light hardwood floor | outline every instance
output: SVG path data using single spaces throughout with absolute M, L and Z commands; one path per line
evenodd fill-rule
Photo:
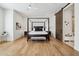
M 0 45 L 0 55 L 2 55 L 6 56 L 4 55 L 9 56 L 71 56 L 76 55 L 74 56 L 79 55 L 79 53 L 75 50 L 62 42 L 59 41 L 51 37 L 50 41 L 46 42 L 48 41 L 33 41 L 29 40 L 27 43 L 27 38 L 25 37 L 22 38 L 17 40 L 13 42 L 9 42 L 1 44 Z

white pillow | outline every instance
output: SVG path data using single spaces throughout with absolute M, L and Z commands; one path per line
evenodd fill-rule
M 35 28 L 33 28 L 33 31 L 35 31 Z

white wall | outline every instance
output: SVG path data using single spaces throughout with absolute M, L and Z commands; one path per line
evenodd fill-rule
M 27 21 L 26 23 L 26 18 L 21 15 L 19 14 L 21 13 L 16 12 L 16 11 L 11 9 L 7 9 L 6 11 L 5 9 L 5 31 L 7 31 L 9 35 L 7 39 L 9 41 L 13 41 L 19 38 L 24 35 L 24 31 L 28 28 L 26 28 Z M 21 30 L 16 30 L 16 22 L 20 23 L 21 25 Z
M 7 31 L 9 35 L 8 36 L 7 40 L 9 41 L 13 41 L 14 37 L 13 39 L 13 10 L 8 9 L 6 10 L 5 11 L 5 31 Z
M 73 16 L 74 18 L 74 4 L 69 4 L 68 6 L 63 9 L 63 42 L 67 44 L 73 48 L 74 48 L 74 34 L 73 28 L 74 24 L 72 23 L 74 19 Z M 69 42 L 66 42 L 67 39 Z M 72 40 L 73 42 L 71 42 Z
M 75 6 L 75 37 L 74 48 L 79 51 L 79 3 L 76 3 Z
M 24 36 L 24 31 L 26 31 L 27 27 L 26 29 L 27 21 L 26 23 L 26 18 L 16 11 L 14 9 L 13 18 L 14 24 L 13 22 L 14 28 L 13 26 L 14 32 L 13 30 L 14 34 L 14 39 L 17 39 L 23 36 Z M 16 29 L 16 22 L 17 22 L 21 25 L 21 29 L 17 30 Z
M 71 4 L 69 5 L 63 9 L 63 41 L 66 40 L 73 40 L 73 35 L 72 26 L 72 20 L 73 20 L 72 16 L 74 16 L 74 11 L 73 13 L 74 6 L 75 5 Z M 64 35 L 69 35 L 67 34 L 72 35 L 72 36 L 68 37 Z
M 0 7 L 0 35 L 4 30 L 4 9 Z
M 55 16 L 56 15 L 52 14 L 49 16 L 50 22 L 49 20 L 50 25 L 49 28 L 51 32 L 52 36 L 57 37 L 55 36 L 56 32 L 56 25 L 55 21 L 56 23 Z

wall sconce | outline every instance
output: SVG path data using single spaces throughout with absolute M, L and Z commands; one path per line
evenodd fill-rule
M 69 22 L 65 21 L 63 22 L 67 25 L 66 26 L 70 23 Z

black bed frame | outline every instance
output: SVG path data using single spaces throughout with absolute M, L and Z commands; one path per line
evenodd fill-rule
M 27 42 L 31 37 L 46 37 L 47 42 L 49 40 L 51 39 L 49 38 L 49 18 L 28 18 L 28 20 L 27 20 Z M 29 33 L 29 19 L 47 19 L 48 20 L 48 31 L 47 32 L 48 32 L 48 34 L 43 34 L 43 35 L 40 34 L 39 36 L 38 34 L 35 35 L 35 34 L 34 35 L 33 34 L 30 34 L 30 35 L 28 34 Z M 32 28 L 31 29 L 33 30 L 33 24 L 32 24 Z M 44 30 L 45 30 L 45 27 L 44 27 Z M 45 25 L 45 23 L 44 24 Z M 32 22 L 33 23 L 33 22 Z M 41 23 L 41 22 L 40 23 Z
M 47 42 L 50 38 L 49 37 L 49 32 L 48 34 L 38 35 L 39 34 L 33 35 L 30 34 L 30 36 L 28 33 L 27 38 L 28 36 L 27 41 L 32 37 L 46 37 Z

